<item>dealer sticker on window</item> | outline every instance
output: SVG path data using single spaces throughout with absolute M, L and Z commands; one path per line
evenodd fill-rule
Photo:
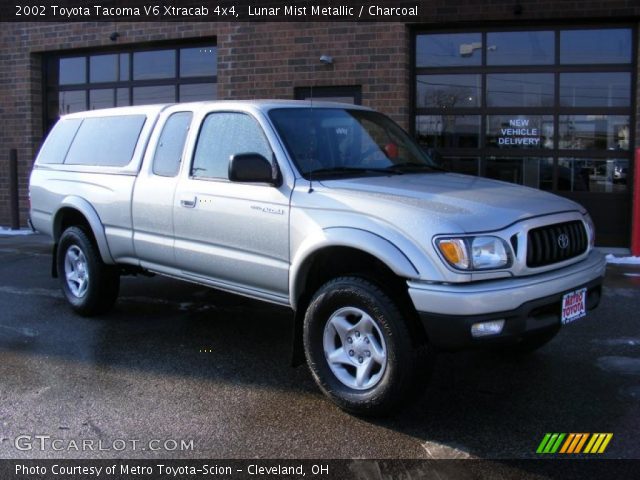
M 578 290 L 565 294 L 562 301 L 561 319 L 561 323 L 566 324 L 574 321 L 586 315 L 586 295 L 587 289 L 583 288 Z

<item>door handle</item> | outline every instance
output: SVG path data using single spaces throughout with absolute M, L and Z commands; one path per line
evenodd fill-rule
M 197 197 L 193 197 L 192 199 L 182 199 L 180 200 L 180 204 L 182 207 L 189 208 L 194 208 L 196 205 Z

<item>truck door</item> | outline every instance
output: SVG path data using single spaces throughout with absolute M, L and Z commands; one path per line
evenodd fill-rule
M 289 235 L 288 228 L 290 191 L 288 186 L 231 182 L 228 177 L 230 156 L 245 153 L 258 153 L 270 160 L 274 159 L 272 149 L 259 122 L 246 112 L 210 112 L 203 120 L 195 145 L 188 174 L 181 175 L 174 200 L 175 249 L 176 261 L 184 273 L 196 279 L 203 279 L 222 288 L 282 302 L 288 302 Z
M 143 266 L 150 268 L 158 266 L 175 267 L 173 206 L 175 191 L 183 155 L 185 143 L 193 115 L 192 111 L 167 111 L 162 117 L 155 133 L 150 140 L 149 148 L 134 188 L 132 207 L 134 249 Z

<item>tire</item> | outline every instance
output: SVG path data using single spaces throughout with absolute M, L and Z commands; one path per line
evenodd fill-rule
M 324 284 L 313 297 L 305 314 L 303 335 L 306 359 L 314 379 L 322 391 L 341 408 L 355 414 L 376 416 L 388 414 L 421 391 L 429 376 L 432 362 L 425 344 L 413 345 L 408 320 L 387 293 L 374 283 L 359 277 L 341 277 Z
M 74 311 L 83 316 L 92 316 L 107 312 L 112 308 L 118 296 L 120 279 L 117 268 L 104 264 L 97 249 L 84 230 L 78 227 L 69 227 L 63 233 L 60 239 L 57 251 L 57 269 L 64 295 Z

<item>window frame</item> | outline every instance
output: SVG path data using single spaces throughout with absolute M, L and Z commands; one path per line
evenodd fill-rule
M 63 163 L 64 167 L 76 168 L 80 167 L 97 168 L 125 169 L 130 165 L 134 158 L 140 142 L 140 138 L 146 126 L 149 122 L 148 116 L 143 113 L 136 113 L 132 114 L 113 115 L 95 116 L 90 116 L 83 118 L 67 150 Z M 95 131 L 101 131 L 92 126 L 88 133 L 84 133 L 83 129 L 88 129 L 91 123 L 103 121 L 116 121 L 123 118 L 141 121 L 135 136 L 133 136 L 128 140 L 133 140 L 131 146 L 130 154 L 121 158 L 126 159 L 126 163 L 96 163 L 70 162 L 70 156 L 74 149 L 83 147 L 84 145 L 78 146 L 77 142 L 81 139 L 83 141 L 94 139 L 91 143 L 95 144 L 95 138 L 99 135 L 91 135 Z M 109 156 L 114 156 L 111 152 Z M 84 155 L 79 156 L 84 158 Z
M 184 162 L 185 151 L 188 141 L 189 133 L 192 127 L 195 116 L 193 110 L 177 110 L 170 113 L 166 118 L 158 135 L 158 139 L 155 143 L 154 148 L 153 155 L 151 159 L 151 166 L 150 170 L 152 175 L 154 176 L 166 178 L 174 178 L 180 176 L 181 167 Z M 185 134 L 179 159 L 175 173 L 172 175 L 167 175 L 156 172 L 156 158 L 162 137 L 169 122 L 173 116 L 178 114 L 189 114 L 188 126 Z
M 199 83 L 218 84 L 218 72 L 213 76 L 202 76 L 180 77 L 180 50 L 188 48 L 209 47 L 218 48 L 215 36 L 167 42 L 157 42 L 139 45 L 135 44 L 106 48 L 87 48 L 58 52 L 50 52 L 43 55 L 43 124 L 43 133 L 47 133 L 61 114 L 58 107 L 58 117 L 52 118 L 53 113 L 50 108 L 50 101 L 52 96 L 56 96 L 56 104 L 58 104 L 57 96 L 62 92 L 69 91 L 81 91 L 85 93 L 85 110 L 90 110 L 90 90 L 113 89 L 113 106 L 118 104 L 118 90 L 125 88 L 128 92 L 128 105 L 133 105 L 133 91 L 134 87 L 159 86 L 172 86 L 175 94 L 175 103 L 180 102 L 180 86 Z M 168 78 L 137 80 L 133 80 L 134 53 L 164 50 L 175 50 L 175 76 Z M 128 54 L 128 80 L 119 80 L 104 82 L 90 82 L 90 57 L 109 54 Z M 51 69 L 60 68 L 54 64 L 62 59 L 84 57 L 85 70 L 84 75 L 85 83 L 57 85 L 51 85 Z
M 193 144 L 193 149 L 189 163 L 188 172 L 188 180 L 230 183 L 239 183 L 231 181 L 228 177 L 199 177 L 193 175 L 194 163 L 198 148 L 198 143 L 204 127 L 206 119 L 211 115 L 228 113 L 245 115 L 253 120 L 259 129 L 263 137 L 271 152 L 270 158 L 267 158 L 273 168 L 279 169 L 276 161 L 274 149 L 266 134 L 263 126 L 255 115 L 249 112 L 240 110 L 215 110 L 206 112 L 198 118 L 199 126 Z M 248 152 L 237 152 L 240 153 L 250 153 Z M 261 184 L 253 184 L 256 185 L 263 185 Z
M 632 48 L 632 57 L 629 63 L 579 64 L 560 64 L 560 39 L 562 31 L 575 30 L 590 30 L 625 29 L 630 31 L 632 45 L 637 45 L 638 31 L 635 23 L 614 23 L 602 24 L 580 24 L 562 25 L 558 23 L 510 26 L 489 24 L 478 28 L 463 28 L 459 26 L 429 28 L 418 26 L 412 29 L 410 54 L 411 58 L 410 109 L 411 113 L 409 131 L 417 139 L 417 118 L 422 115 L 480 115 L 480 135 L 478 147 L 467 147 L 440 148 L 442 157 L 479 157 L 479 175 L 485 176 L 487 159 L 494 157 L 552 157 L 554 162 L 553 192 L 557 192 L 557 160 L 562 157 L 579 157 L 601 159 L 620 159 L 620 151 L 596 150 L 572 150 L 559 148 L 559 120 L 561 115 L 596 115 L 629 116 L 630 148 L 625 154 L 631 156 L 633 146 L 637 146 L 635 134 L 636 112 L 633 108 L 637 101 L 635 85 L 637 85 L 637 50 Z M 629 74 L 632 88 L 630 105 L 626 107 L 569 107 L 560 105 L 560 75 L 564 73 L 598 73 L 621 72 Z M 551 73 L 554 77 L 554 96 L 552 105 L 544 107 L 488 107 L 487 102 L 487 75 L 505 73 Z M 523 31 L 554 31 L 554 62 L 543 65 L 489 65 L 487 61 L 487 34 L 497 32 L 518 32 Z M 553 149 L 543 149 L 493 148 L 487 145 L 487 129 L 488 117 L 494 115 L 552 115 L 554 128 Z M 417 107 L 417 80 L 419 76 L 430 74 L 479 74 L 481 78 L 481 92 L 480 107 L 450 108 L 445 112 L 436 107 Z M 482 44 L 480 66 L 417 67 L 418 36 L 443 33 L 480 33 Z

